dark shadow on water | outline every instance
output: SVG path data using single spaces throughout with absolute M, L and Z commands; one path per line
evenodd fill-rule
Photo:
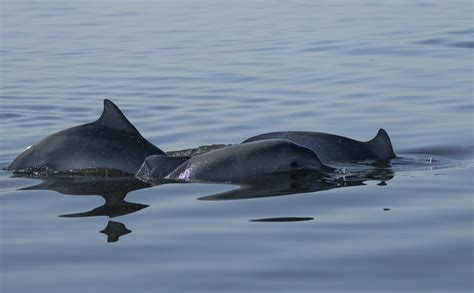
M 238 200 L 316 192 L 338 188 L 364 185 L 366 181 L 372 180 L 379 181 L 378 185 L 383 185 L 395 176 L 389 162 L 372 162 L 342 168 L 334 174 L 327 174 L 315 171 L 301 170 L 255 177 L 236 183 L 238 188 L 226 192 L 200 197 L 199 200 Z M 124 199 L 131 192 L 152 186 L 132 177 L 69 176 L 52 176 L 48 177 L 33 177 L 43 181 L 33 186 L 24 188 L 21 190 L 49 190 L 68 195 L 88 196 L 92 195 L 102 197 L 106 203 L 102 205 L 87 211 L 59 215 L 64 218 L 77 218 L 103 216 L 113 218 L 137 212 L 147 207 L 145 204 L 128 202 Z M 121 236 L 132 233 L 122 222 L 109 221 L 107 226 L 99 232 L 107 235 L 107 242 L 117 242 Z M 254 222 L 292 222 L 313 220 L 313 217 L 274 217 L 250 220 Z M 155 185 L 181 183 L 173 181 L 164 181 Z
M 305 170 L 301 170 L 275 174 L 268 175 L 264 175 L 236 183 L 239 187 L 235 189 L 221 193 L 206 196 L 198 198 L 200 200 L 210 200 L 214 201 L 221 200 L 237 200 L 258 198 L 296 194 L 303 193 L 311 193 L 338 188 L 365 185 L 365 181 L 373 180 L 380 181 L 378 185 L 386 185 L 386 182 L 394 177 L 393 171 L 387 166 L 382 167 L 378 166 L 359 166 L 359 168 L 351 170 L 348 168 L 340 169 L 337 173 L 331 174 L 327 174 L 315 171 Z
M 258 176 L 235 182 L 227 182 L 238 187 L 231 190 L 198 198 L 202 201 L 218 201 L 252 199 L 307 193 L 312 193 L 339 188 L 365 185 L 367 181 L 376 181 L 378 186 L 385 186 L 399 172 L 439 169 L 462 165 L 463 160 L 472 160 L 474 156 L 474 147 L 430 147 L 401 150 L 396 158 L 390 161 L 372 161 L 332 165 L 337 171 L 333 173 L 324 173 L 308 170 L 301 170 Z M 39 184 L 21 189 L 22 190 L 49 190 L 68 195 L 88 196 L 92 195 L 102 197 L 105 203 L 88 211 L 59 215 L 64 218 L 75 218 L 104 216 L 112 218 L 134 213 L 149 206 L 145 204 L 129 202 L 125 200 L 126 196 L 133 191 L 147 188 L 152 186 L 133 177 L 113 177 L 58 175 L 46 177 L 29 176 L 22 174 L 15 174 L 14 177 L 29 177 L 42 180 Z M 99 232 L 107 235 L 107 242 L 117 242 L 121 236 L 132 233 L 122 222 L 109 221 L 107 226 Z M 274 217 L 254 219 L 250 222 L 287 222 L 310 221 L 313 217 Z M 152 183 L 159 189 L 159 185 L 168 184 L 185 183 L 176 181 L 165 180 Z M 215 145 L 214 148 L 219 148 L 223 145 Z M 390 211 L 386 207 L 383 211 Z M 188 149 L 181 152 L 189 152 Z
M 63 194 L 70 195 L 88 196 L 93 195 L 102 197 L 106 203 L 89 211 L 59 215 L 59 217 L 68 218 L 76 218 L 102 216 L 106 216 L 112 218 L 129 214 L 142 210 L 149 206 L 141 203 L 135 203 L 124 201 L 127 194 L 133 191 L 150 187 L 150 185 L 132 177 L 101 177 L 79 176 L 57 176 L 53 177 L 39 177 L 42 181 L 41 183 L 30 187 L 23 188 L 20 190 L 52 190 Z M 131 230 L 127 229 L 123 223 L 109 221 L 108 225 L 100 232 L 108 235 L 108 242 L 117 242 L 120 236 L 131 233 Z
M 367 181 L 376 181 L 378 186 L 385 186 L 399 172 L 439 169 L 462 165 L 462 160 L 473 160 L 474 147 L 435 147 L 431 146 L 399 151 L 398 157 L 390 161 L 372 161 L 332 165 L 337 171 L 333 173 L 324 173 L 308 170 L 301 170 L 258 176 L 235 182 L 227 182 L 238 187 L 231 190 L 198 198 L 202 201 L 218 201 L 252 199 L 307 193 L 312 193 L 339 188 L 365 185 Z M 59 215 L 64 218 L 75 218 L 104 216 L 112 218 L 134 213 L 149 206 L 145 204 L 129 202 L 125 200 L 126 196 L 133 191 L 150 187 L 152 186 L 133 177 L 114 177 L 58 175 L 46 177 L 29 176 L 16 174 L 15 177 L 32 177 L 43 181 L 38 184 L 21 190 L 49 190 L 68 195 L 88 196 L 93 195 L 104 198 L 104 204 L 88 211 Z M 99 232 L 107 235 L 107 242 L 117 242 L 121 236 L 132 233 L 123 223 L 109 220 L 108 225 Z M 311 221 L 313 217 L 274 217 L 254 219 L 250 222 L 288 222 Z M 152 183 L 157 187 L 164 184 L 183 183 L 175 181 L 165 180 Z M 212 147 L 219 148 L 223 145 L 216 145 Z M 390 211 L 387 207 L 384 211 Z
M 252 222 L 293 222 L 310 221 L 315 219 L 311 217 L 277 217 L 273 218 L 265 218 L 249 220 Z
M 99 232 L 107 235 L 107 242 L 111 243 L 113 242 L 117 242 L 121 236 L 131 233 L 131 230 L 127 229 L 125 225 L 122 223 L 113 221 L 109 221 L 106 227 L 102 230 Z
M 23 190 L 52 190 L 63 194 L 85 196 L 92 195 L 101 196 L 106 201 L 103 205 L 89 211 L 70 214 L 59 215 L 61 217 L 69 218 L 80 217 L 108 216 L 112 218 L 132 213 L 148 207 L 148 205 L 126 202 L 125 198 L 129 192 L 151 186 L 132 177 L 100 177 L 78 176 L 59 176 L 57 177 L 44 177 L 40 178 L 43 182 L 33 186 L 20 189 Z

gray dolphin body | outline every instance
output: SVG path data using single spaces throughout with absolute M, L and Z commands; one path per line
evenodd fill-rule
M 313 150 L 323 163 L 340 162 L 350 162 L 368 160 L 388 160 L 396 157 L 388 134 L 381 128 L 376 136 L 371 140 L 364 142 L 332 134 L 316 132 L 295 131 L 275 132 L 258 135 L 245 140 L 243 143 L 253 142 L 268 139 L 285 139 Z
M 165 155 L 165 153 L 142 137 L 138 131 L 127 119 L 117 106 L 108 100 L 104 100 L 104 110 L 98 121 L 70 128 L 53 134 L 28 148 L 22 153 L 7 167 L 8 171 L 28 173 L 36 172 L 43 173 L 81 172 L 114 174 L 114 172 L 122 174 L 134 174 L 140 167 L 147 156 L 154 155 Z
M 226 147 L 195 156 L 182 164 L 169 174 L 165 179 L 180 180 L 200 182 L 238 182 L 245 179 L 265 174 L 271 174 L 293 170 L 305 169 L 325 172 L 329 172 L 335 169 L 325 166 L 314 152 L 307 148 L 298 145 L 286 140 L 270 139 L 243 144 L 234 145 Z

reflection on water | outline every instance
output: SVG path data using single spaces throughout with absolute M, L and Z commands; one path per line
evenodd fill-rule
M 376 180 L 383 184 L 394 177 L 393 171 L 389 168 L 373 168 L 371 169 L 361 169 L 356 172 L 351 172 L 343 171 L 339 174 L 325 174 L 315 171 L 301 170 L 275 174 L 258 176 L 239 183 L 239 188 L 228 191 L 198 198 L 200 200 L 232 200 L 258 198 L 303 193 L 316 192 L 338 188 L 364 185 L 364 182 L 370 180 Z
M 346 171 L 336 174 L 329 175 L 314 171 L 302 170 L 255 177 L 239 183 L 239 188 L 225 192 L 197 198 L 201 200 L 231 200 L 278 196 L 321 191 L 337 188 L 363 185 L 366 180 L 376 180 L 383 184 L 394 177 L 393 171 L 388 164 L 382 165 L 378 164 L 362 165 L 350 172 Z M 24 190 L 50 190 L 69 195 L 89 196 L 94 195 L 102 197 L 106 203 L 89 211 L 58 215 L 64 218 L 75 218 L 105 216 L 113 218 L 137 212 L 147 207 L 146 204 L 127 202 L 125 199 L 128 194 L 133 191 L 150 187 L 150 185 L 132 177 L 102 177 L 80 176 L 52 176 L 48 177 L 36 177 L 42 180 L 40 184 L 20 189 Z M 106 227 L 99 232 L 107 235 L 107 242 L 117 242 L 119 237 L 132 232 L 122 222 L 109 221 Z M 285 222 L 308 221 L 314 219 L 310 217 L 280 217 L 276 218 L 265 218 L 249 220 L 253 222 Z M 182 183 L 180 182 L 165 181 L 164 183 Z
M 274 218 L 265 218 L 249 220 L 252 222 L 291 222 L 310 221 L 315 219 L 311 217 L 278 217 Z
M 133 191 L 151 186 L 132 177 L 100 177 L 78 176 L 60 176 L 56 177 L 39 177 L 42 181 L 41 183 L 30 187 L 23 188 L 20 190 L 50 190 L 69 195 L 77 195 L 84 196 L 95 195 L 103 197 L 105 201 L 103 205 L 95 208 L 89 211 L 70 214 L 64 214 L 59 216 L 66 218 L 77 218 L 86 217 L 105 216 L 112 218 L 134 213 L 147 207 L 148 205 L 137 203 L 133 203 L 125 201 L 127 194 Z M 108 242 L 117 242 L 120 236 L 131 233 L 123 223 L 109 221 L 108 226 L 99 232 L 108 235 Z
M 105 234 L 106 234 L 108 238 L 107 237 L 107 242 L 117 242 L 121 236 L 131 233 L 132 231 L 126 228 L 126 226 L 122 223 L 113 221 L 109 221 L 107 225 L 104 229 L 99 232 Z

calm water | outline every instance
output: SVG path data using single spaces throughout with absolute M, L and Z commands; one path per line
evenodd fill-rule
M 40 183 L 37 179 L 12 178 L 10 173 L 0 170 L 0 263 L 2 292 L 224 292 L 438 291 L 447 292 L 473 290 L 473 148 L 474 144 L 473 99 L 473 9 L 471 1 L 365 1 L 149 1 L 82 1 L 54 2 L 3 0 L 1 5 L 1 136 L 0 167 L 5 168 L 23 149 L 49 134 L 65 128 L 95 120 L 102 112 L 102 98 L 112 98 L 145 137 L 162 149 L 169 151 L 216 143 L 236 143 L 259 133 L 282 130 L 307 130 L 329 132 L 364 140 L 372 138 L 381 126 L 387 130 L 400 157 L 393 165 L 393 174 L 383 183 L 376 179 L 357 186 L 283 196 L 233 200 L 197 200 L 198 198 L 231 190 L 235 186 L 204 184 L 176 184 L 145 188 L 132 182 L 106 184 L 97 177 L 93 183 L 72 179 L 44 182 L 37 189 L 19 190 Z

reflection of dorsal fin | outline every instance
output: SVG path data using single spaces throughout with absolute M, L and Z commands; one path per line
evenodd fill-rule
M 103 112 L 99 119 L 94 123 L 100 124 L 107 127 L 129 132 L 139 132 L 129 121 L 121 111 L 114 103 L 109 100 L 105 99 L 104 102 L 104 107 Z
M 371 140 L 367 142 L 366 143 L 371 151 L 376 155 L 378 159 L 386 160 L 391 159 L 396 157 L 389 137 L 387 133 L 386 133 L 384 129 L 380 129 L 375 137 Z
M 106 234 L 108 237 L 107 242 L 117 242 L 121 236 L 131 233 L 132 231 L 126 228 L 126 226 L 122 223 L 113 221 L 109 221 L 107 225 L 100 233 Z
M 86 217 L 107 216 L 112 218 L 136 212 L 150 206 L 144 204 L 136 203 L 132 203 L 124 201 L 119 205 L 113 206 L 109 206 L 105 205 L 101 206 L 89 211 L 76 213 L 59 215 L 59 217 L 66 218 L 79 218 Z

